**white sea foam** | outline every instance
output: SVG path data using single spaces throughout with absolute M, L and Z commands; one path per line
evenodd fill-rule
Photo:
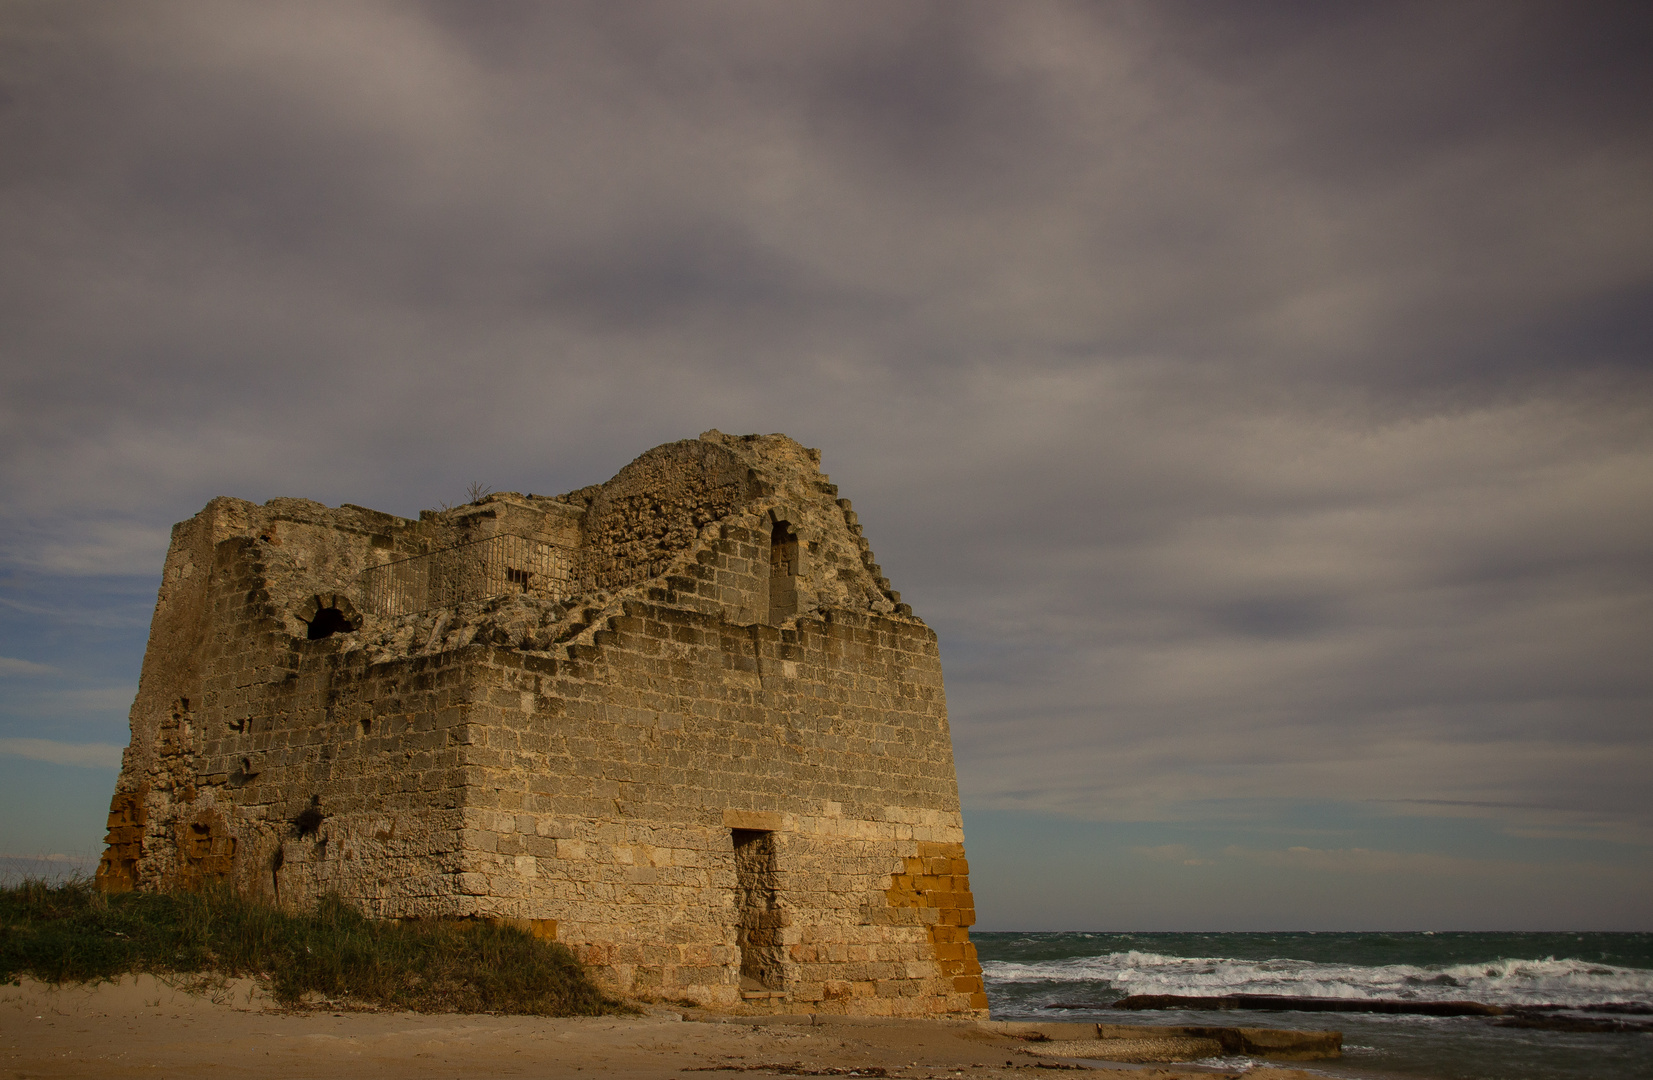
M 1285 959 L 1257 960 L 1177 957 L 1129 950 L 1100 956 L 1027 963 L 994 960 L 982 963 L 989 984 L 1048 982 L 1082 984 L 1107 983 L 1120 994 L 1160 994 L 1214 996 L 1239 993 L 1289 995 L 1355 999 L 1470 1000 L 1493 1004 L 1546 1004 L 1579 1005 L 1602 1002 L 1645 1002 L 1653 1000 L 1653 970 L 1620 967 L 1571 959 L 1503 959 L 1484 963 L 1435 966 L 1390 965 L 1368 966 L 1329 964 Z

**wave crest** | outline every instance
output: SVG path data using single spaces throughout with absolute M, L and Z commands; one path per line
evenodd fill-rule
M 1602 1002 L 1641 1002 L 1653 999 L 1653 971 L 1572 959 L 1500 959 L 1481 963 L 1432 966 L 1403 965 L 1359 966 L 1283 959 L 1249 960 L 1214 957 L 1179 957 L 1134 950 L 1103 955 L 1034 962 L 988 961 L 982 965 L 989 984 L 1046 982 L 1092 984 L 1104 983 L 1119 994 L 1163 994 L 1214 996 L 1237 993 L 1276 994 L 1354 999 L 1467 1000 L 1510 1005 L 1552 1004 L 1579 1005 Z

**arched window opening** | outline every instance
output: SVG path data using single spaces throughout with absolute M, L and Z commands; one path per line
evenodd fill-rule
M 318 610 L 315 616 L 308 623 L 309 628 L 307 636 L 309 640 L 317 640 L 326 638 L 338 633 L 352 632 L 357 628 L 345 613 L 336 607 L 325 607 Z

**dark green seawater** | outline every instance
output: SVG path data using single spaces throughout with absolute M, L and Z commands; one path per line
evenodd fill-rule
M 1111 1009 L 1112 1002 L 1131 994 L 1219 995 L 1236 993 L 1481 1002 L 1505 1006 L 1565 1005 L 1564 1015 L 1586 1019 L 1608 1017 L 1653 1026 L 1653 1015 L 1600 1013 L 1591 1005 L 1653 1005 L 1653 933 L 982 933 L 971 934 L 983 963 L 993 1018 L 1153 1024 L 1211 1024 L 1341 1030 L 1346 1054 L 1340 1061 L 1308 1063 L 1313 1071 L 1339 1078 L 1427 1077 L 1436 1080 L 1653 1080 L 1653 1032 L 1563 1032 L 1500 1026 L 1489 1018 L 1297 1012 L 1193 1011 L 1136 1012 Z

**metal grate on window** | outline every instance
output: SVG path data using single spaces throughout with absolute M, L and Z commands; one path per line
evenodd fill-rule
M 368 609 L 378 616 L 393 617 L 504 595 L 522 594 L 553 601 L 567 597 L 571 571 L 568 551 L 554 545 L 513 534 L 506 534 L 371 568 L 359 575 L 361 594 Z

